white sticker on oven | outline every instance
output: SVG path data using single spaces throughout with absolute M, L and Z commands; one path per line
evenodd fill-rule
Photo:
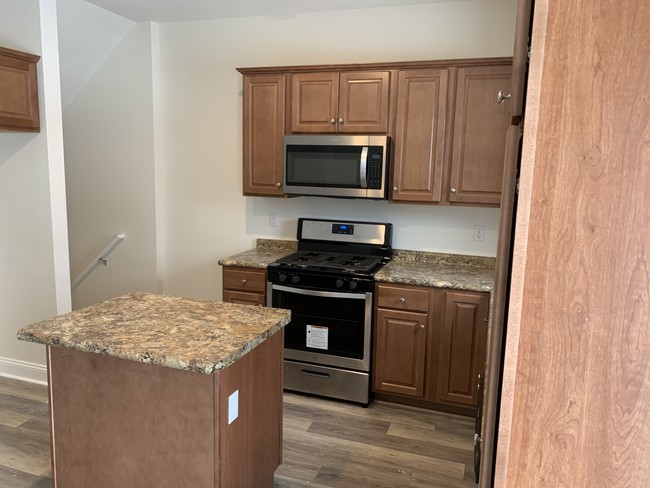
M 307 347 L 318 349 L 327 350 L 328 348 L 328 327 L 322 326 L 311 325 L 307 325 L 306 342 Z

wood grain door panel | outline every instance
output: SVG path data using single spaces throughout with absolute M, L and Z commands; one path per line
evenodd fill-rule
M 291 108 L 291 131 L 297 133 L 333 133 L 337 131 L 339 88 L 339 73 L 301 73 L 292 75 Z
M 450 190 L 448 195 L 450 203 L 465 203 L 499 205 L 501 192 L 506 130 L 510 124 L 509 107 L 507 103 L 499 104 L 497 100 L 498 92 L 510 93 L 512 66 L 477 66 L 459 68 L 458 72 L 453 133 Z
M 397 116 L 393 173 L 393 189 L 391 195 L 392 200 L 398 202 L 437 202 L 441 200 L 445 129 L 448 81 L 448 71 L 444 69 L 402 70 L 398 75 L 398 83 Z
M 340 88 L 339 105 L 338 132 L 343 133 L 386 133 L 388 128 L 389 100 L 389 89 L 390 71 L 380 71 L 378 72 L 344 72 L 340 74 Z
M 374 390 L 416 397 L 421 397 L 424 392 L 427 325 L 427 314 L 420 313 L 378 309 L 376 322 L 375 355 L 376 360 L 375 365 Z
M 4 48 L 0 48 L 0 130 L 36 132 L 40 131 L 40 121 L 38 95 L 38 88 L 36 68 L 36 63 L 41 57 Z

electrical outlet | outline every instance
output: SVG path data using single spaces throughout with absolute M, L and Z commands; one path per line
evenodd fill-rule
M 277 227 L 278 223 L 278 218 L 276 213 L 270 213 L 269 216 L 269 226 L 272 227 Z
M 483 225 L 475 225 L 474 228 L 474 235 L 473 240 L 478 242 L 482 242 L 484 241 L 485 233 L 485 226 Z

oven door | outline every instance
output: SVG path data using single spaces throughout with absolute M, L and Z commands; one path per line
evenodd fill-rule
M 334 292 L 292 287 L 274 284 L 271 288 L 272 292 L 272 306 L 292 310 L 291 322 L 285 327 L 285 358 L 312 363 L 366 372 L 370 371 L 370 343 L 372 308 L 372 293 Z

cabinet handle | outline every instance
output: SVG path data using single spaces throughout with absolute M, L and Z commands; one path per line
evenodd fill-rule
M 330 121 L 330 122 L 332 125 L 336 124 L 336 121 L 333 117 Z
M 406 299 L 403 297 L 401 297 L 400 300 L 401 303 L 405 303 Z
M 456 188 L 452 187 L 453 188 L 450 188 L 451 193 L 455 193 L 457 192 Z
M 498 104 L 503 104 L 503 103 L 511 98 L 511 94 L 510 94 L 505 95 L 501 90 L 498 93 L 497 100 Z
M 339 119 L 339 124 L 344 124 L 344 119 L 340 118 Z
M 280 188 L 281 187 L 281 183 L 279 181 L 277 184 L 276 182 L 276 187 Z
M 242 285 L 245 285 L 247 281 L 246 279 L 242 279 L 241 282 Z
M 420 328 L 423 329 L 425 328 L 425 325 L 424 324 L 420 324 Z
M 397 186 L 394 186 L 393 189 L 394 192 L 398 192 L 399 191 Z

